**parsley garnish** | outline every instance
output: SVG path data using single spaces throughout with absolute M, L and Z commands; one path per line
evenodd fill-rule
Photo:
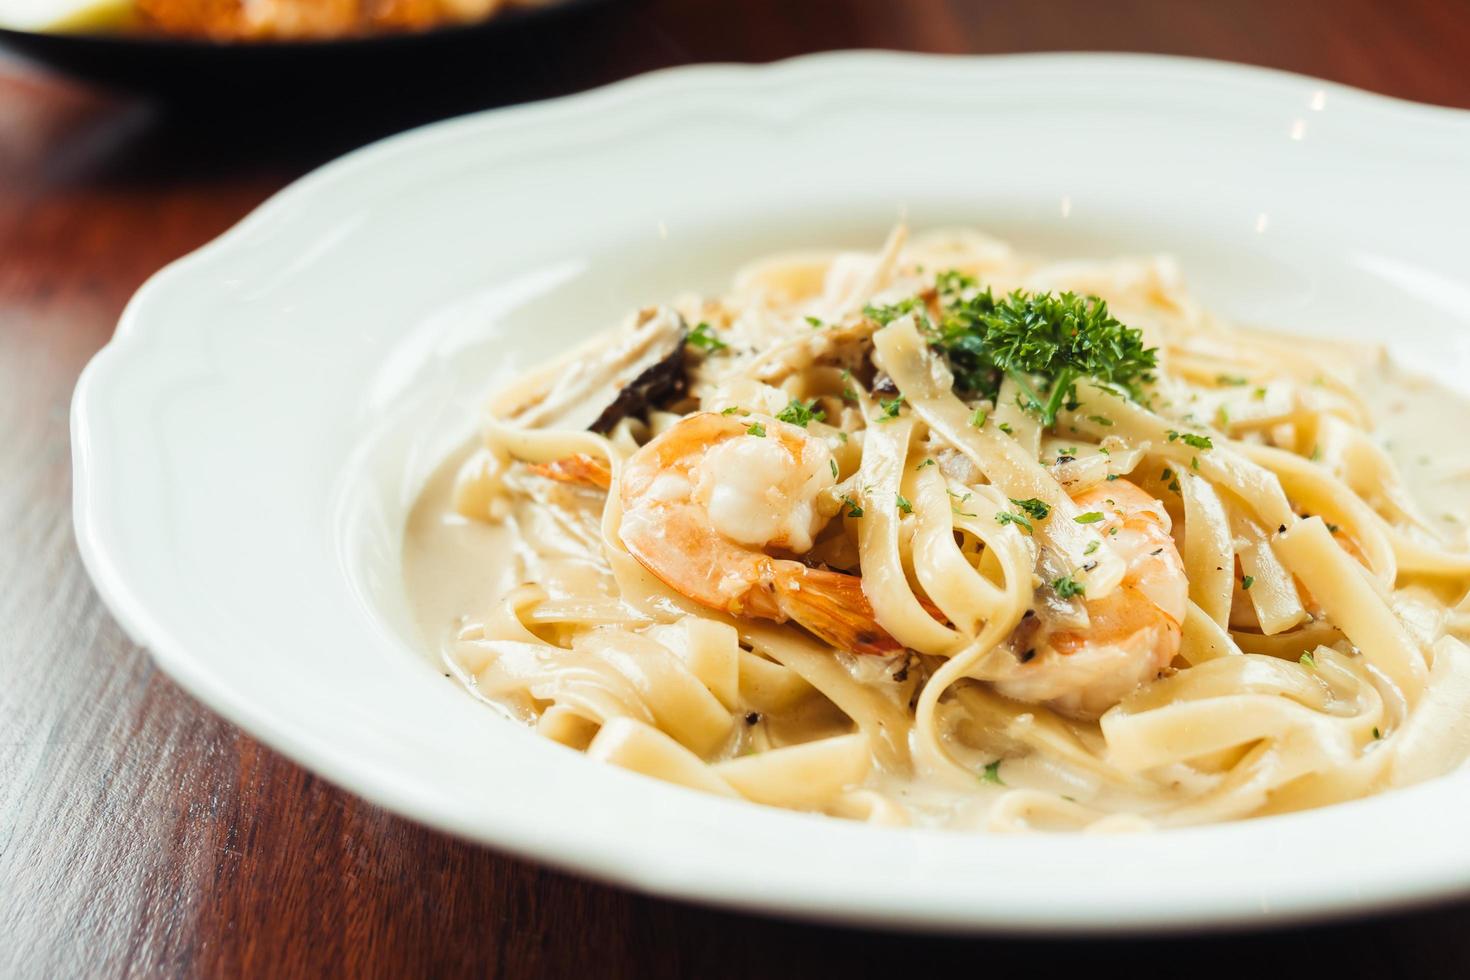
M 905 514 L 913 514 L 913 509 L 911 502 L 901 495 L 897 495 L 896 502 L 898 509 Z
M 972 494 L 967 492 L 963 496 L 955 494 L 953 491 L 946 489 L 946 492 L 952 499 L 951 509 L 956 515 L 972 517 L 977 515 L 972 513 L 963 511 L 959 509 L 959 505 L 971 498 Z
M 1001 778 L 999 774 L 999 770 L 1002 760 L 998 759 L 985 765 L 983 774 L 979 777 L 981 781 L 1002 786 L 1006 785 Z
M 1085 586 L 1069 576 L 1065 575 L 1053 580 L 1052 585 L 1059 598 L 1068 599 L 1085 594 Z
M 1084 513 L 1074 517 L 1074 522 L 1080 524 L 1092 524 L 1103 520 L 1103 513 L 1094 511 Z
M 1094 540 L 1086 548 L 1083 553 L 1085 555 L 1090 555 L 1096 551 L 1100 545 L 1100 541 Z
M 898 303 L 879 306 L 868 304 L 863 309 L 863 315 L 884 326 L 911 313 L 916 314 L 927 324 L 927 310 L 922 299 L 916 296 L 902 300 Z
M 1001 525 L 1013 524 L 1025 528 L 1028 532 L 1032 532 L 1033 528 L 1029 520 L 1022 515 L 1006 511 L 998 511 L 995 516 L 997 523 Z
M 1248 591 L 1254 583 L 1254 577 L 1246 574 L 1242 579 L 1242 591 Z
M 1375 726 L 1372 730 L 1373 739 L 1378 740 L 1382 738 L 1379 728 Z
M 997 425 L 1000 431 L 1008 435 L 1014 433 L 1012 428 L 1008 423 L 1002 422 Z
M 853 518 L 861 518 L 863 515 L 863 508 L 859 505 L 847 495 L 843 495 L 840 499 L 848 507 L 847 516 Z
M 762 423 L 757 422 L 751 424 L 746 431 L 750 435 L 758 437 L 766 437 L 766 432 Z
M 796 399 L 792 399 L 788 405 L 775 416 L 777 420 L 789 423 L 804 428 L 812 421 L 822 422 L 826 417 L 825 412 L 817 407 L 817 403 L 814 398 L 809 405 Z
M 1104 416 L 1096 415 L 1090 415 L 1087 418 L 1096 424 L 1106 427 L 1110 427 L 1114 425 L 1114 421 Z
M 978 288 L 978 280 L 974 277 L 955 270 L 945 270 L 936 275 L 936 290 L 944 297 L 956 296 L 966 290 Z
M 721 414 L 727 416 L 733 415 L 742 410 L 737 406 L 730 406 L 722 410 Z
M 1232 375 L 1221 374 L 1217 376 L 1216 380 L 1219 385 L 1242 386 L 1246 385 L 1248 381 L 1245 377 Z
M 691 331 L 686 339 L 687 344 L 711 353 L 726 349 L 728 345 L 722 340 L 713 334 L 710 324 L 706 322 L 701 322 Z
M 824 325 L 823 321 L 819 318 L 814 316 L 807 316 L 803 318 L 814 329 L 823 327 Z
M 1010 501 L 1032 518 L 1038 521 L 1044 520 L 1049 516 L 1050 506 L 1036 498 L 1018 499 L 1010 497 Z
M 982 429 L 988 417 L 988 412 L 980 408 L 976 408 L 968 420 L 970 426 Z
M 1186 445 L 1196 449 L 1207 450 L 1214 448 L 1210 437 L 1189 433 L 1181 433 L 1172 429 L 1167 431 L 1168 442 L 1181 441 Z
M 883 413 L 873 420 L 880 423 L 891 421 L 899 417 L 899 413 L 905 399 L 901 393 L 892 399 L 887 400 L 879 399 L 879 405 Z
M 1053 425 L 1061 407 L 1076 408 L 1075 382 L 1082 377 L 1117 386 L 1136 397 L 1139 384 L 1150 380 L 1157 350 L 1143 346 L 1141 331 L 1123 325 L 1109 313 L 1106 302 L 1096 296 L 1015 291 L 998 299 L 989 288 L 980 290 L 975 279 L 951 272 L 940 274 L 935 283 L 944 307 L 938 327 L 932 327 L 931 345 L 944 356 L 953 373 L 957 390 L 996 397 L 1002 377 L 1011 377 L 1046 426 Z
M 1299 662 L 1304 666 L 1310 668 L 1315 666 L 1315 660 L 1312 653 L 1306 652 L 1301 655 Z
M 914 468 L 916 471 L 926 467 L 936 465 L 934 459 L 930 458 L 926 458 Z
M 829 458 L 829 463 L 832 475 L 834 479 L 838 479 L 839 473 L 838 466 L 834 458 Z

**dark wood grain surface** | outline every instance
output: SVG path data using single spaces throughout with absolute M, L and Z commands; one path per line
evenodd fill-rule
M 611 2 L 570 19 L 424 65 L 386 63 L 370 77 L 293 81 L 284 92 L 261 79 L 213 80 L 164 101 L 108 93 L 0 54 L 0 977 L 141 976 L 602 976 L 625 977 L 925 974 L 941 967 L 1003 976 L 1114 963 L 1171 974 L 1204 966 L 1341 976 L 1470 976 L 1470 903 L 1327 927 L 1234 936 L 1098 943 L 936 939 L 843 931 L 707 911 L 584 882 L 422 829 L 329 786 L 212 715 L 160 674 L 101 607 L 77 558 L 71 525 L 68 405 L 76 374 L 111 333 L 124 302 L 149 273 L 221 232 L 274 190 L 337 153 L 403 127 L 463 111 L 564 93 L 664 65 L 711 60 L 765 60 L 834 47 L 885 47 L 979 53 L 1059 49 L 1142 50 L 1221 58 L 1304 72 L 1406 98 L 1470 108 L 1470 4 L 1459 0 L 1200 0 L 962 0 L 921 2 L 809 0 Z M 1386 828 L 1378 848 L 1413 828 Z

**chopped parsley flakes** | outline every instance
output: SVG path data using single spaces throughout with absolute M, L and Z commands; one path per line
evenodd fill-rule
M 1172 429 L 1167 431 L 1167 438 L 1169 442 L 1180 441 L 1191 448 L 1207 450 L 1214 448 L 1210 437 L 1189 433 L 1182 433 Z
M 998 759 L 984 766 L 984 771 L 979 777 L 982 782 L 990 783 L 1002 786 L 1006 785 L 999 775 L 999 770 L 1002 760 Z
M 1013 524 L 1025 528 L 1028 533 L 1033 531 L 1032 523 L 1023 515 L 1007 511 L 998 511 L 995 516 L 997 523 L 1001 525 Z
M 1074 522 L 1080 524 L 1092 524 L 1103 520 L 1103 515 L 1101 512 L 1094 511 L 1083 513 L 1073 518 Z
M 814 398 L 809 404 L 804 403 L 797 399 L 792 399 L 788 405 L 775 416 L 779 421 L 785 422 L 805 428 L 812 421 L 822 422 L 826 417 L 825 412 L 817 407 L 817 403 Z
M 1011 502 L 1032 518 L 1038 521 L 1045 520 L 1050 512 L 1050 505 L 1036 498 L 1030 498 L 1022 499 L 1010 498 Z
M 962 495 L 958 495 L 951 490 L 946 489 L 946 493 L 952 498 L 951 508 L 952 512 L 960 516 L 972 517 L 977 515 L 959 509 L 962 504 L 970 499 L 972 494 L 968 492 Z
M 901 393 L 889 400 L 879 399 L 881 414 L 873 420 L 882 424 L 897 418 L 905 399 Z
M 916 296 L 902 300 L 897 303 L 878 306 L 870 303 L 863 308 L 863 315 L 883 326 L 910 314 L 915 314 L 925 324 L 928 320 L 928 311 L 922 299 Z
M 1056 579 L 1051 583 L 1059 598 L 1067 599 L 1083 595 L 1085 591 L 1085 586 L 1069 576 L 1065 575 Z
M 747 429 L 747 434 L 757 437 L 766 437 L 766 430 L 762 423 L 757 422 L 751 424 Z
M 728 344 L 715 335 L 709 323 L 701 322 L 690 332 L 686 339 L 687 344 L 710 353 L 716 352 L 727 349 Z

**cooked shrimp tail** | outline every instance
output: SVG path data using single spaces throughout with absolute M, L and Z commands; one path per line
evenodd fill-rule
M 903 651 L 902 645 L 877 625 L 871 604 L 863 592 L 859 576 L 827 570 L 811 568 L 796 562 L 773 562 L 773 585 L 780 612 L 838 649 L 865 654 L 889 655 Z
M 560 482 L 587 486 L 605 490 L 610 488 L 612 476 L 611 471 L 605 462 L 587 454 L 577 454 L 542 464 L 532 464 L 528 466 L 530 472 Z

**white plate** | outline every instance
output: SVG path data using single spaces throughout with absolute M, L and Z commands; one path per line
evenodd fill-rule
M 470 430 L 476 399 L 494 384 L 637 307 L 687 286 L 718 288 L 736 262 L 777 246 L 875 242 L 901 213 L 917 227 L 972 223 L 1055 255 L 1173 251 L 1206 303 L 1237 318 L 1392 342 L 1398 355 L 1462 386 L 1470 324 L 1470 114 L 1407 104 L 1304 78 L 1203 62 L 1141 57 L 1061 56 L 967 59 L 860 53 L 811 57 L 767 67 L 696 67 L 658 73 L 588 94 L 441 123 L 354 153 L 286 189 L 222 239 L 160 272 L 134 297 L 113 340 L 83 374 L 73 406 L 77 534 L 88 569 L 120 622 L 185 689 L 262 740 L 342 786 L 416 820 L 555 865 L 663 895 L 829 920 L 951 930 L 1099 931 L 1267 923 L 1408 903 L 1470 890 L 1470 773 L 1328 810 L 1154 835 L 1011 837 L 884 829 L 719 800 L 594 763 L 499 718 L 441 676 L 411 627 L 398 569 L 405 512 L 432 465 Z

